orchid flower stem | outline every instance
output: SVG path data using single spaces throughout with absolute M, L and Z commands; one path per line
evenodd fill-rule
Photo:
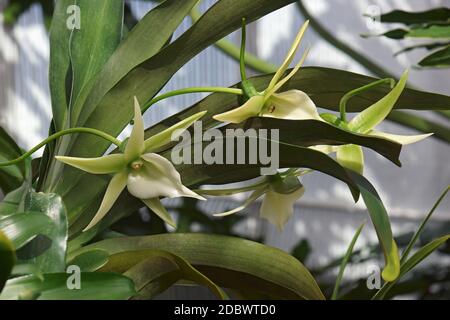
M 241 78 L 243 81 L 247 80 L 246 71 L 245 61 L 246 41 L 246 19 L 242 17 L 242 26 L 241 31 L 242 29 L 241 40 L 240 59 L 240 70 Z
M 120 147 L 121 141 L 110 135 L 102 131 L 96 129 L 90 128 L 84 128 L 81 127 L 77 128 L 71 128 L 57 132 L 53 134 L 25 153 L 19 157 L 13 160 L 5 162 L 1 162 L 0 167 L 10 166 L 20 162 L 31 156 L 31 155 L 50 142 L 55 140 L 65 135 L 71 134 L 82 133 L 86 133 L 95 135 L 109 141 L 113 144 Z
M 344 95 L 341 99 L 339 103 L 340 117 L 342 121 L 346 122 L 346 105 L 349 99 L 365 91 L 382 84 L 389 83 L 392 89 L 395 84 L 395 80 L 392 78 L 384 78 L 386 79 L 381 79 L 368 84 L 359 88 L 350 91 Z
M 162 100 L 172 97 L 185 94 L 196 93 L 226 93 L 238 95 L 243 95 L 243 90 L 236 88 L 214 87 L 191 87 L 189 88 L 179 89 L 162 94 L 154 98 L 146 103 L 142 109 L 142 113 L 143 113 L 154 104 Z

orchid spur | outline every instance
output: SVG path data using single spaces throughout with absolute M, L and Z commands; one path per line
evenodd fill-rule
M 181 181 L 181 176 L 170 161 L 153 152 L 170 142 L 172 134 L 176 129 L 186 129 L 207 112 L 200 112 L 149 138 L 144 141 L 144 125 L 140 105 L 135 97 L 134 116 L 134 126 L 123 153 L 116 153 L 96 158 L 80 158 L 61 156 L 55 158 L 64 163 L 93 174 L 114 174 L 108 186 L 100 207 L 92 220 L 84 230 L 85 231 L 96 225 L 110 210 L 126 186 L 130 194 L 138 198 L 162 219 L 170 225 L 174 226 L 175 224 L 172 218 L 161 203 L 158 197 L 189 197 L 206 200 L 183 185 Z
M 297 52 L 302 39 L 308 25 L 308 20 L 303 25 L 298 33 L 294 42 L 281 65 L 271 80 L 267 88 L 261 92 L 256 92 L 241 106 L 230 111 L 213 116 L 214 119 L 222 122 L 239 123 L 244 121 L 249 118 L 257 116 L 296 120 L 305 119 L 314 119 L 322 121 L 318 113 L 314 103 L 307 94 L 299 90 L 289 90 L 284 92 L 276 93 L 283 85 L 297 73 L 307 56 L 307 51 L 303 56 L 298 64 L 292 69 L 288 75 L 282 78 Z

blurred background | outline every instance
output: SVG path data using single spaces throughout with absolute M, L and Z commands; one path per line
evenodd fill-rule
M 398 77 L 405 68 L 411 68 L 409 84 L 424 90 L 450 95 L 450 69 L 419 69 L 414 67 L 427 51 L 421 48 L 394 57 L 394 53 L 409 45 L 419 43 L 411 40 L 394 40 L 383 37 L 362 38 L 361 34 L 379 34 L 396 26 L 383 24 L 364 16 L 388 12 L 394 9 L 417 11 L 450 5 L 449 0 L 396 0 L 388 1 L 304 0 L 301 5 L 293 4 L 269 15 L 250 25 L 248 31 L 248 50 L 272 64 L 280 64 L 306 16 L 310 15 L 325 30 L 310 27 L 301 47 L 311 49 L 305 65 L 326 66 L 371 75 L 375 71 L 360 63 L 324 38 L 324 33 L 331 33 L 335 41 L 350 47 L 375 64 Z M 296 204 L 295 213 L 282 233 L 258 217 L 259 203 L 255 203 L 240 215 L 219 220 L 211 219 L 211 213 L 227 210 L 239 205 L 246 195 L 239 195 L 231 200 L 217 198 L 200 205 L 194 202 L 172 201 L 166 203 L 179 218 L 180 226 L 178 231 L 208 232 L 236 234 L 272 245 L 293 253 L 319 276 L 325 287 L 335 278 L 338 264 L 358 226 L 369 217 L 362 202 L 354 204 L 347 188 L 344 184 L 322 174 L 312 173 L 302 180 L 307 192 Z M 33 4 L 22 13 L 13 24 L 4 22 L 3 10 L 9 1 L 0 0 L 0 125 L 16 138 L 22 148 L 29 149 L 47 136 L 51 113 L 48 79 L 49 44 L 44 11 L 40 4 Z M 403 167 L 399 168 L 369 150 L 365 151 L 366 160 L 365 175 L 376 187 L 387 207 L 392 220 L 394 234 L 409 240 L 408 235 L 415 230 L 450 181 L 450 145 L 438 139 L 429 138 L 424 141 L 404 148 L 401 157 Z M 164 91 L 193 86 L 230 86 L 240 80 L 238 63 L 216 47 L 210 47 L 195 58 L 178 72 L 167 85 Z M 425 297 L 449 298 L 449 274 L 450 257 L 446 247 L 418 271 L 420 281 L 399 292 L 401 297 Z M 368 223 L 357 243 L 353 263 L 345 272 L 349 297 L 363 288 L 366 292 L 365 280 L 379 260 L 373 228 Z M 150 125 L 187 107 L 206 95 L 192 94 L 164 100 L 151 108 L 145 116 L 146 124 Z M 444 201 L 434 215 L 424 238 L 442 234 L 450 230 L 450 200 Z M 155 5 L 150 1 L 127 1 L 131 16 L 138 20 Z M 383 131 L 401 134 L 417 134 L 414 130 L 389 122 L 382 124 Z M 163 297 L 204 297 L 201 288 L 194 294 L 189 291 L 168 291 Z M 449 121 L 433 113 L 420 112 L 420 115 L 448 127 Z M 177 31 L 175 38 L 190 27 L 192 22 L 188 16 Z M 228 40 L 238 44 L 241 36 L 239 31 L 229 35 Z M 204 11 L 216 1 L 204 0 L 199 7 Z M 148 222 L 148 213 L 142 212 L 136 219 Z M 195 212 L 187 218 L 182 216 L 184 211 Z

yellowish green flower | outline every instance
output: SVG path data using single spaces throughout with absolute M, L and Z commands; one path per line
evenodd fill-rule
M 216 115 L 212 118 L 222 122 L 239 123 L 256 116 L 298 120 L 305 119 L 314 119 L 322 121 L 318 113 L 314 103 L 307 94 L 299 90 L 289 90 L 284 92 L 276 93 L 283 85 L 297 73 L 306 58 L 307 53 L 305 53 L 300 61 L 291 71 L 286 77 L 282 78 L 297 52 L 302 39 L 308 25 L 308 21 L 306 21 L 300 30 L 292 46 L 286 56 L 284 61 L 271 80 L 267 88 L 263 91 L 257 93 L 241 106 L 230 111 Z
M 138 198 L 167 223 L 174 226 L 174 221 L 159 200 L 160 197 L 189 197 L 206 200 L 183 185 L 180 174 L 169 160 L 153 152 L 170 142 L 172 134 L 176 129 L 186 129 L 207 112 L 200 112 L 149 138 L 144 141 L 144 125 L 140 105 L 135 97 L 135 107 L 134 125 L 130 136 L 123 153 L 112 154 L 96 158 L 81 158 L 57 156 L 57 160 L 74 167 L 93 174 L 114 174 L 108 186 L 101 205 L 94 217 L 85 230 L 92 228 L 108 213 L 123 190 L 127 187 L 129 193 Z

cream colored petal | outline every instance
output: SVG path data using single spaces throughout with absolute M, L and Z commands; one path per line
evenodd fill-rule
M 127 181 L 127 171 L 125 170 L 118 173 L 113 177 L 108 186 L 100 207 L 92 220 L 89 224 L 83 231 L 87 231 L 94 226 L 107 214 L 114 204 L 117 199 L 125 188 Z
M 155 150 L 169 143 L 174 139 L 178 138 L 181 134 L 183 130 L 189 127 L 196 121 L 205 115 L 208 111 L 204 111 L 195 114 L 183 120 L 153 136 L 146 140 L 145 141 L 145 152 L 147 153 Z M 172 134 L 178 129 L 178 135 L 172 137 Z
M 234 214 L 239 212 L 243 210 L 251 204 L 261 196 L 267 189 L 266 187 L 262 187 L 258 189 L 257 189 L 253 192 L 250 195 L 244 202 L 243 204 L 231 210 L 225 212 L 213 214 L 217 217 L 222 217 Z
M 269 85 L 268 90 L 271 90 L 277 83 L 283 75 L 291 63 L 295 56 L 297 52 L 300 45 L 301 41 L 308 26 L 309 22 L 309 20 L 307 20 L 300 29 L 293 43 L 284 60 L 282 64 L 275 74 L 271 81 Z
M 178 197 L 190 197 L 205 200 L 204 198 L 189 189 L 182 184 L 180 175 L 171 162 L 158 154 L 148 153 L 141 156 L 144 161 L 143 166 L 137 170 L 130 170 L 127 183 L 128 191 L 134 196 L 141 199 L 146 199 L 162 197 L 167 197 L 171 198 Z
M 422 140 L 432 135 L 433 135 L 433 133 L 417 135 L 398 135 L 373 130 L 368 133 L 368 135 L 389 139 L 403 145 L 411 144 Z
M 314 103 L 307 94 L 299 90 L 291 90 L 277 94 L 273 94 L 267 103 L 261 116 L 284 119 L 299 120 L 307 120 L 312 119 L 320 121 L 324 121 L 319 115 L 316 107 Z
M 264 96 L 257 95 L 252 97 L 243 105 L 230 111 L 213 116 L 214 119 L 221 122 L 238 123 L 242 122 L 249 118 L 253 117 L 258 116 L 262 109 L 263 108 L 265 99 Z
M 303 187 L 289 194 L 280 194 L 270 190 L 266 193 L 261 206 L 260 213 L 261 217 L 266 219 L 277 227 L 279 231 L 283 230 L 284 226 L 292 215 L 293 214 L 294 206 L 295 202 L 304 194 L 305 189 Z
M 291 71 L 287 76 L 280 81 L 276 83 L 276 85 L 271 88 L 266 89 L 265 93 L 266 101 L 276 92 L 288 81 L 295 75 L 303 64 L 309 52 L 309 48 L 307 48 L 304 53 L 301 59 L 298 63 Z
M 350 144 L 346 145 L 342 145 L 337 148 L 336 159 L 339 164 L 344 167 L 352 170 L 362 175 L 364 166 L 364 156 L 362 148 L 357 145 Z
M 74 167 L 92 174 L 107 174 L 119 172 L 125 168 L 126 164 L 125 158 L 123 154 L 112 154 L 101 157 L 95 158 L 83 158 L 60 156 L 55 157 L 57 160 Z
M 162 204 L 159 199 L 160 198 L 153 198 L 151 199 L 145 199 L 141 200 L 146 204 L 146 206 L 150 209 L 156 214 L 164 221 L 174 228 L 176 227 L 176 223 L 166 209 Z
M 125 149 L 124 153 L 127 161 L 133 161 L 137 159 L 144 151 L 144 126 L 143 119 L 140 106 L 138 101 L 136 97 L 134 97 L 134 109 L 135 111 L 133 128 Z

